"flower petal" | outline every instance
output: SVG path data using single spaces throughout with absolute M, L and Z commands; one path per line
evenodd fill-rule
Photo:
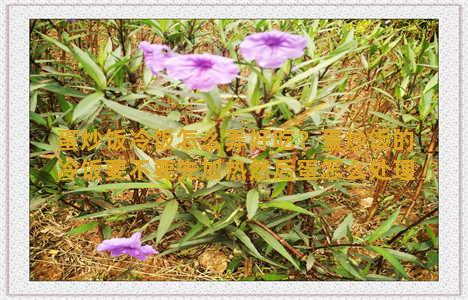
M 190 55 L 181 55 L 168 59 L 165 63 L 168 76 L 174 79 L 181 80 L 185 86 L 191 89 L 196 89 L 202 91 L 208 91 L 220 84 L 226 84 L 232 81 L 239 72 L 238 68 L 230 58 L 208 54 L 192 54 Z
M 156 76 L 160 71 L 164 70 L 164 65 L 166 60 L 176 55 L 177 54 L 173 53 L 169 47 L 165 45 L 155 44 L 151 44 L 143 40 L 139 45 L 139 47 L 143 52 L 145 64 Z
M 260 67 L 267 68 L 279 68 L 286 60 L 297 58 L 303 55 L 303 51 L 307 45 L 307 39 L 301 36 L 291 34 L 275 30 L 259 33 L 255 33 L 246 37 L 240 45 L 240 54 L 248 61 L 255 60 Z

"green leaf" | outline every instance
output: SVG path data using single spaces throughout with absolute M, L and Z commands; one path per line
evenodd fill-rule
M 246 96 L 247 102 L 250 106 L 254 106 L 258 104 L 258 101 L 260 97 L 260 94 L 258 80 L 258 76 L 255 72 L 251 72 L 248 77 L 247 90 L 247 94 Z
M 415 256 L 411 254 L 395 250 L 389 248 L 385 248 L 385 250 L 394 256 L 398 259 L 402 261 L 405 261 L 413 263 L 421 266 L 422 264 L 419 259 Z
M 94 93 L 87 96 L 80 101 L 75 107 L 73 111 L 73 119 L 72 117 L 73 122 L 75 122 L 79 120 L 83 120 L 85 119 L 95 112 L 99 107 L 101 103 L 101 99 L 104 97 L 104 93 L 100 91 L 98 91 Z
M 419 111 L 420 119 L 424 121 L 431 111 L 432 106 L 434 97 L 433 98 L 434 94 L 432 89 L 431 88 L 428 92 L 424 93 L 420 99 L 418 107 Z
M 30 111 L 29 117 L 30 115 L 30 120 L 39 125 L 46 126 L 47 126 L 47 122 L 43 117 L 36 113 L 32 111 Z
M 130 62 L 130 66 L 129 68 L 130 72 L 136 72 L 138 68 L 141 64 L 143 59 L 143 51 L 140 49 L 138 49 L 136 55 L 133 57 L 132 58 Z
M 39 93 L 38 91 L 34 91 L 30 93 L 30 101 L 29 110 L 33 112 L 35 112 L 36 111 L 38 98 Z
M 306 270 L 309 271 L 311 270 L 315 262 L 315 258 L 313 254 L 309 254 L 306 261 Z
M 147 88 L 153 78 L 153 74 L 148 67 L 145 67 L 143 70 L 143 80 L 145 87 L 146 88 Z
M 228 216 L 222 220 L 219 221 L 215 223 L 197 237 L 203 237 L 212 234 L 230 225 L 235 219 L 237 215 L 240 210 L 241 209 L 237 208 Z
M 197 220 L 198 221 L 205 226 L 210 226 L 212 222 L 206 213 L 192 207 L 189 212 L 194 216 Z
M 175 129 L 180 127 L 179 123 L 162 116 L 151 113 L 150 112 L 142 111 L 120 104 L 116 102 L 107 100 L 103 100 L 104 104 L 109 108 L 129 119 L 140 123 L 141 124 L 153 129 L 164 129 L 162 130 L 171 129 Z
M 49 152 L 53 152 L 55 150 L 54 146 L 47 144 L 33 141 L 29 142 L 36 147 L 42 150 L 48 151 Z
M 253 224 L 250 224 L 250 226 L 254 232 L 258 234 L 262 239 L 276 251 L 289 261 L 296 269 L 300 270 L 300 267 L 298 263 L 281 244 L 280 242 L 276 240 L 273 236 L 262 228 L 257 225 Z
M 217 88 L 214 89 L 208 92 L 203 93 L 204 99 L 208 107 L 208 109 L 216 115 L 220 115 L 219 114 L 221 110 L 222 100 Z
M 316 100 L 319 100 L 324 98 L 328 96 L 333 92 L 336 90 L 338 90 L 339 91 L 341 87 L 345 84 L 348 78 L 347 76 L 340 80 L 333 82 L 327 86 L 324 87 L 319 90 L 317 95 Z
M 77 219 L 83 219 L 92 218 L 105 217 L 115 215 L 119 215 L 133 212 L 143 210 L 154 208 L 159 206 L 163 204 L 160 202 L 152 202 L 150 203 L 131 205 L 115 208 L 109 209 L 94 213 L 77 217 Z
M 333 234 L 332 240 L 335 241 L 337 241 L 343 237 L 346 236 L 347 232 L 351 230 L 351 227 L 353 222 L 353 218 L 352 214 L 348 214 L 344 220 L 338 226 Z
M 107 85 L 106 81 L 106 77 L 101 69 L 92 58 L 88 53 L 82 50 L 73 44 L 72 47 L 74 56 L 79 62 L 83 68 L 86 74 L 88 74 L 95 82 L 100 89 L 105 89 Z
M 170 200 L 166 205 L 161 215 L 160 223 L 159 224 L 156 235 L 156 244 L 160 244 L 159 243 L 164 235 L 166 234 L 176 215 L 177 214 L 178 204 L 177 200 L 173 199 L 175 200 Z
M 415 116 L 408 114 L 402 114 L 402 118 L 405 123 L 407 123 L 411 121 L 418 121 L 418 117 L 417 119 Z
M 57 98 L 61 111 L 65 113 L 66 111 L 66 115 L 64 117 L 66 118 L 67 122 L 71 123 L 72 116 L 74 105 L 67 101 L 63 95 L 58 95 Z
M 425 87 L 422 94 L 426 94 L 428 91 L 432 89 L 438 85 L 438 79 L 439 81 L 438 74 L 437 72 L 428 82 Z
M 85 95 L 79 91 L 72 88 L 66 87 L 64 87 L 57 83 L 49 83 L 51 84 L 40 85 L 37 87 L 60 95 L 67 96 L 75 97 L 79 98 L 83 98 Z M 34 89 L 34 85 L 30 88 Z
M 436 265 L 438 264 L 438 251 L 432 250 L 428 251 L 428 252 L 426 256 L 427 258 L 427 262 L 425 265 L 426 268 L 431 268 Z
M 257 258 L 263 257 L 262 256 L 258 251 L 255 246 L 252 242 L 250 238 L 242 230 L 238 229 L 235 230 L 231 233 L 240 240 Z
M 257 190 L 253 189 L 247 193 L 246 200 L 247 216 L 250 221 L 255 215 L 259 205 L 259 194 Z
M 179 251 L 181 249 L 195 246 L 201 244 L 207 244 L 220 239 L 219 236 L 211 236 L 203 238 L 188 241 L 181 243 L 175 243 L 170 245 L 169 247 L 170 249 L 163 251 L 157 256 L 161 257 L 165 255 Z
M 282 193 L 286 186 L 287 186 L 288 182 L 284 181 L 285 182 L 280 182 L 274 185 L 274 188 L 271 194 L 271 196 L 273 199 L 277 197 Z
M 393 214 L 376 229 L 366 237 L 363 239 L 368 242 L 372 242 L 378 239 L 382 236 L 391 228 L 393 223 L 397 218 L 400 212 L 400 208 L 398 208 Z
M 334 255 L 338 263 L 349 273 L 354 277 L 357 279 L 361 280 L 365 280 L 365 278 L 360 273 L 349 261 L 347 255 L 341 252 L 336 251 L 335 250 Z
M 412 47 L 408 44 L 407 43 L 405 50 L 406 50 L 407 58 L 409 61 L 410 65 L 410 69 L 412 73 L 416 72 L 417 67 L 416 62 L 416 55 Z
M 70 191 L 65 192 L 67 193 L 88 192 L 104 192 L 114 190 L 138 189 L 149 188 L 160 188 L 160 184 L 156 183 L 138 182 L 125 182 L 123 183 L 114 183 L 98 185 L 82 188 L 75 189 Z
M 286 274 L 270 273 L 266 274 L 265 273 L 262 277 L 263 280 L 268 281 L 279 281 L 288 280 L 289 278 L 290 277 Z
M 101 44 L 100 48 L 99 48 L 97 60 L 100 66 L 104 66 L 106 59 L 111 52 L 112 54 L 112 41 L 110 37 L 109 37 L 106 44 L 102 43 Z
M 111 239 L 112 237 L 112 228 L 108 225 L 104 224 L 102 227 L 102 234 L 105 240 L 106 239 Z
M 397 279 L 390 277 L 378 274 L 368 274 L 366 277 L 367 280 L 372 281 L 394 281 Z
M 290 195 L 284 196 L 274 199 L 274 201 L 284 201 L 293 202 L 291 203 L 302 201 L 308 199 L 313 198 L 322 194 L 332 187 L 333 186 L 329 186 L 329 187 L 322 189 L 305 193 Z
M 272 265 L 282 268 L 286 269 L 288 268 L 271 260 L 267 258 L 266 258 L 259 253 L 255 246 L 250 239 L 244 232 L 239 229 L 232 230 L 232 234 L 240 240 L 246 247 L 249 254 L 255 257 L 260 260 L 264 261 Z M 236 227 L 231 227 L 234 228 Z
M 295 114 L 299 113 L 302 109 L 302 105 L 298 100 L 294 98 L 289 96 L 284 96 L 278 95 L 274 98 L 284 102 Z
M 189 241 L 194 237 L 202 230 L 204 226 L 200 223 L 197 223 L 191 227 L 190 231 L 186 234 L 184 236 L 179 242 L 179 244 L 183 244 L 184 242 Z
M 65 234 L 68 236 L 85 233 L 86 232 L 93 229 L 97 226 L 98 226 L 99 222 L 95 221 L 91 221 L 93 222 L 89 222 L 76 227 L 72 229 L 68 232 Z
M 68 53 L 71 53 L 71 50 L 67 46 L 55 39 L 46 35 L 45 35 L 38 31 L 36 31 L 43 39 L 54 45 Z
M 406 125 L 397 120 L 386 114 L 380 113 L 381 112 L 370 111 L 369 113 L 378 117 L 384 120 L 389 122 L 390 123 L 395 125 L 396 126 L 400 126 L 404 128 Z
M 260 105 L 253 106 L 246 108 L 237 110 L 231 113 L 233 115 L 238 115 L 254 111 L 261 109 L 270 107 L 281 104 L 285 104 L 292 108 L 293 110 L 297 111 L 301 109 L 301 104 L 295 99 L 291 97 L 277 96 L 276 96 L 274 100 L 268 102 Z
M 304 214 L 311 216 L 313 216 L 313 213 L 305 209 L 290 202 L 282 200 L 275 200 L 266 203 L 262 203 L 261 206 L 263 208 L 276 208 L 285 210 L 290 211 L 292 211 Z
M 430 227 L 426 225 L 424 225 L 424 228 L 427 233 L 429 236 L 431 240 L 433 247 L 438 248 L 439 244 L 438 238 Z
M 301 102 L 307 103 L 311 103 L 312 102 L 316 99 L 318 86 L 318 76 L 316 73 L 311 75 L 311 81 L 310 85 L 305 86 L 301 98 Z
M 383 256 L 384 260 L 385 259 L 392 265 L 396 272 L 397 272 L 404 277 L 404 278 L 409 279 L 409 278 L 403 267 L 396 257 L 384 248 L 375 246 L 368 246 L 369 249 Z

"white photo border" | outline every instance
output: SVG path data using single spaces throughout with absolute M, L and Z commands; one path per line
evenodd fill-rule
M 11 5 L 7 6 L 7 105 L 7 165 L 9 186 L 7 202 L 7 282 L 10 295 L 188 295 L 459 295 L 461 291 L 461 225 L 460 154 L 460 125 L 461 111 L 459 105 L 461 100 L 460 71 L 461 7 L 457 5 L 252 5 L 248 4 L 232 5 L 81 5 Z M 440 121 L 439 144 L 439 199 L 439 281 L 420 281 L 396 282 L 307 281 L 267 282 L 140 282 L 30 281 L 29 276 L 29 75 L 29 20 L 43 18 L 75 19 L 162 18 L 186 19 L 195 18 L 222 18 L 247 19 L 260 18 L 283 19 L 287 18 L 296 19 L 308 18 L 337 19 L 439 19 L 439 117 Z

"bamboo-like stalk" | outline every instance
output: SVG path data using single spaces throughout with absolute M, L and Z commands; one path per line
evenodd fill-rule
M 378 200 L 380 196 L 380 195 L 384 193 L 388 185 L 388 180 L 377 180 L 376 185 L 373 196 L 373 202 L 371 210 L 368 216 L 367 217 L 365 222 L 369 222 L 374 215 L 377 210 L 378 206 Z M 393 154 L 391 150 L 390 150 L 387 155 L 386 161 L 390 161 L 390 165 L 393 169 L 400 151 L 395 151 Z
M 292 158 L 292 165 L 295 166 L 297 161 L 297 149 L 294 148 L 292 151 L 291 160 Z M 294 192 L 294 182 L 292 181 L 290 181 L 288 185 L 287 195 L 292 195 Z
M 301 260 L 304 261 L 307 259 L 306 255 L 301 252 L 292 246 L 286 241 L 268 227 L 264 224 L 258 221 L 254 220 L 251 222 L 261 227 L 271 235 L 286 248 Z
M 405 213 L 403 220 L 406 220 L 414 207 L 419 196 L 422 190 L 422 189 L 426 175 L 428 169 L 434 153 L 437 144 L 438 130 L 438 125 L 436 125 L 436 127 L 433 132 L 430 144 L 429 144 L 427 152 L 426 157 L 420 176 L 419 176 L 417 185 L 414 193 L 412 197 L 410 206 L 408 208 Z

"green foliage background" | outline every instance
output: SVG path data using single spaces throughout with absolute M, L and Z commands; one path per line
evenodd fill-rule
M 162 255 L 177 255 L 183 250 L 214 244 L 222 245 L 232 257 L 226 271 L 243 280 L 284 280 L 292 277 L 302 280 L 416 280 L 437 278 L 438 255 L 437 212 L 438 203 L 437 168 L 438 76 L 438 25 L 436 20 L 73 20 L 32 20 L 31 25 L 30 121 L 30 197 L 32 210 L 47 205 L 63 209 L 70 206 L 84 223 L 68 234 L 82 234 L 97 227 L 106 239 L 120 231 L 116 228 L 125 222 L 128 232 L 139 230 L 144 232 L 144 239 L 158 248 Z M 420 167 L 413 182 L 331 181 L 298 181 L 293 183 L 245 184 L 226 180 L 203 182 L 184 180 L 141 182 L 126 181 L 120 183 L 86 182 L 78 178 L 73 182 L 59 181 L 59 160 L 71 155 L 76 159 L 105 159 L 109 155 L 100 148 L 93 152 L 65 153 L 59 151 L 57 133 L 59 129 L 145 128 L 149 130 L 187 128 L 196 130 L 201 135 L 215 127 L 223 138 L 227 128 L 293 128 L 310 132 L 307 149 L 301 149 L 305 158 L 325 159 L 330 156 L 322 151 L 320 132 L 325 128 L 355 129 L 368 130 L 377 126 L 412 130 L 416 137 L 415 151 L 408 153 L 370 153 L 372 157 L 386 159 L 389 164 L 396 158 L 414 159 Z M 205 95 L 188 90 L 164 77 L 154 77 L 144 65 L 138 45 L 142 40 L 166 44 L 179 53 L 209 53 L 231 57 L 241 65 L 241 77 L 212 94 L 215 105 L 207 104 Z M 274 29 L 308 36 L 309 44 L 303 57 L 287 63 L 275 72 L 263 70 L 239 57 L 237 46 L 250 33 Z M 213 158 L 212 154 L 189 151 L 158 152 L 135 149 L 127 156 L 150 160 L 158 157 Z M 245 276 L 238 270 L 253 258 L 253 272 Z M 374 199 L 370 208 L 359 204 L 365 197 Z M 277 153 L 267 150 L 258 157 L 270 159 Z M 125 191 L 130 192 L 130 197 L 117 197 Z

